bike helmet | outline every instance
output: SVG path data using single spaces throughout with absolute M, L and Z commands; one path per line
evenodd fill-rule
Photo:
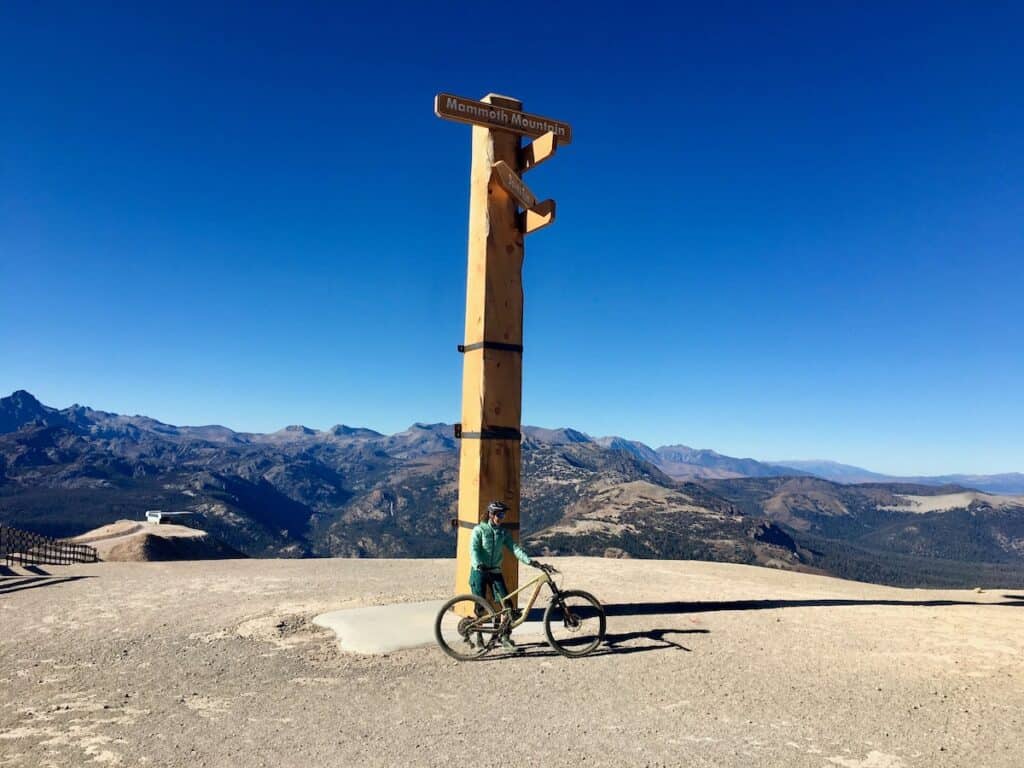
M 508 506 L 502 502 L 497 500 L 490 503 L 487 508 L 487 512 L 488 516 L 493 515 L 504 516 L 508 510 Z

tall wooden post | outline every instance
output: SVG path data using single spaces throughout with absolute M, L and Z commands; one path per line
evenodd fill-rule
M 471 530 L 482 520 L 487 504 L 498 499 L 509 507 L 504 524 L 518 542 L 520 521 L 521 413 L 523 300 L 522 273 L 524 235 L 549 225 L 555 218 L 554 200 L 538 201 L 519 176 L 552 156 L 559 143 L 571 143 L 572 129 L 568 124 L 523 112 L 520 101 L 492 93 L 478 101 L 441 93 L 435 99 L 435 112 L 439 117 L 472 125 L 472 146 L 465 342 L 459 349 L 464 353 L 462 419 L 456 434 L 461 437 L 455 594 L 469 592 Z M 510 592 L 518 588 L 518 561 L 506 554 L 501 567 Z M 534 142 L 522 149 L 520 135 L 533 136 Z
M 498 499 L 510 507 L 504 523 L 516 541 L 519 537 L 519 520 L 521 451 L 520 436 L 522 361 L 523 293 L 522 283 L 523 235 L 518 226 L 516 203 L 491 171 L 496 162 L 503 161 L 519 172 L 519 134 L 474 125 L 472 129 L 472 158 L 470 192 L 467 288 L 463 374 L 458 516 L 459 520 L 455 594 L 469 592 L 471 528 L 481 521 L 487 504 Z M 502 564 L 505 580 L 510 592 L 518 587 L 518 561 L 507 556 Z M 523 105 L 517 100 L 490 94 L 481 101 L 518 112 Z

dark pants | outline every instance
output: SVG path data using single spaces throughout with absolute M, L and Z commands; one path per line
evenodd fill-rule
M 473 594 L 488 599 L 487 590 L 488 586 L 493 596 L 492 603 L 497 609 L 501 609 L 500 600 L 509 593 L 501 570 L 491 571 L 482 571 L 475 569 L 470 572 L 470 587 Z

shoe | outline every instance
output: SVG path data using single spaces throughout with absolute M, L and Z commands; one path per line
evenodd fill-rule
M 501 637 L 501 644 L 504 649 L 510 652 L 519 654 L 523 652 L 507 634 Z

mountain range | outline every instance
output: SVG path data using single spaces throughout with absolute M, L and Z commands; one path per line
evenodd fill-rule
M 614 556 L 705 559 L 759 564 L 890 583 L 962 586 L 976 583 L 1024 584 L 1024 497 L 992 494 L 1024 488 L 1022 475 L 962 484 L 934 477 L 903 483 L 872 475 L 863 483 L 865 471 L 833 464 L 761 462 L 678 445 L 656 448 L 620 437 L 593 438 L 577 430 L 523 427 L 523 542 L 537 552 Z M 451 424 L 418 424 L 393 435 L 341 424 L 323 431 L 295 425 L 269 434 L 236 432 L 221 426 L 177 427 L 143 416 L 126 416 L 75 405 L 61 410 L 44 405 L 25 390 L 0 399 L 0 521 L 57 536 L 75 535 L 122 518 L 140 519 L 146 509 L 191 510 L 204 528 L 231 547 L 252 556 L 451 556 L 455 541 L 449 523 L 456 511 L 458 454 Z M 846 485 L 819 475 L 843 475 Z
M 962 485 L 993 494 L 1024 495 L 1024 473 L 1007 473 L 986 475 L 972 474 L 955 474 L 935 476 L 893 476 L 830 460 L 789 460 L 768 462 L 724 455 L 709 449 L 696 449 L 680 444 L 652 448 L 641 442 L 619 437 L 605 437 L 595 438 L 574 429 L 546 429 L 535 427 L 524 427 L 524 432 L 540 441 L 555 444 L 593 443 L 607 449 L 625 451 L 657 467 L 670 477 L 680 479 L 798 476 L 813 476 L 843 484 L 875 483 L 904 483 L 939 486 Z

